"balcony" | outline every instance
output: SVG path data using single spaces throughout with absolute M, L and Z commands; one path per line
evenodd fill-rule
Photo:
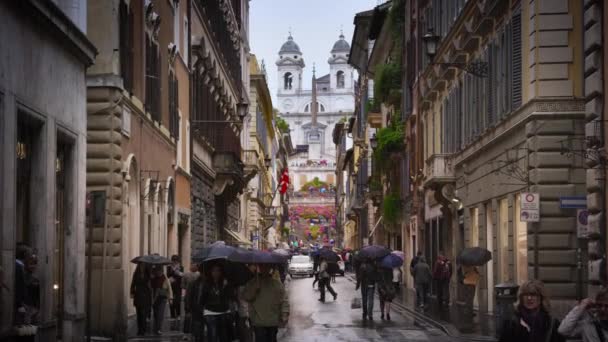
M 213 156 L 213 167 L 216 172 L 216 176 L 213 187 L 213 193 L 217 196 L 222 196 L 229 202 L 233 200 L 244 188 L 247 182 L 245 175 L 243 163 L 240 158 L 240 155 L 226 151 L 219 150 Z
M 243 156 L 242 158 L 244 165 L 245 178 L 247 179 L 246 183 L 253 178 L 260 171 L 259 160 L 259 156 L 257 150 L 243 150 Z
M 382 128 L 382 113 L 380 104 L 378 102 L 377 104 L 373 98 L 368 100 L 367 107 L 367 121 L 371 128 Z
M 425 187 L 433 187 L 444 184 L 448 183 L 452 183 L 456 180 L 454 172 L 454 167 L 451 158 L 451 154 L 435 154 L 426 160 L 425 177 L 424 183 Z

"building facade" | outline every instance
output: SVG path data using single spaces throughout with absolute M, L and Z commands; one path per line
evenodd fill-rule
M 185 261 L 190 260 L 189 187 L 188 143 L 189 81 L 188 71 L 189 51 L 188 2 L 170 1 L 117 0 L 104 2 L 90 1 L 88 18 L 89 36 L 99 48 L 99 58 L 87 74 L 87 105 L 88 113 L 87 136 L 87 190 L 91 195 L 91 215 L 88 228 L 90 232 L 88 243 L 91 261 L 90 317 L 93 334 L 124 341 L 135 327 L 134 310 L 129 291 L 132 275 L 136 266 L 130 261 L 137 256 L 155 253 L 162 255 L 181 254 Z
M 247 115 L 249 82 L 248 75 L 248 24 L 249 9 L 248 1 L 226 1 L 191 1 L 191 91 L 192 95 L 190 117 L 192 135 L 191 168 L 192 173 L 191 184 L 192 228 L 191 248 L 193 254 L 205 246 L 218 240 L 223 240 L 231 244 L 249 243 L 249 239 L 242 235 L 242 212 L 240 196 L 252 174 L 246 174 L 243 162 L 241 129 Z
M 0 64 L 0 132 L 2 161 L 0 165 L 0 184 L 3 190 L 0 200 L 0 213 L 2 249 L 0 260 L 7 291 L 1 291 L 0 322 L 0 339 L 11 341 L 15 319 L 15 293 L 19 292 L 15 285 L 16 247 L 20 242 L 30 246 L 38 258 L 38 268 L 33 272 L 40 282 L 39 338 L 45 341 L 83 341 L 85 330 L 85 287 L 73 284 L 85 285 L 85 261 L 84 256 L 86 233 L 84 228 L 85 214 L 86 140 L 87 134 L 85 70 L 95 61 L 96 49 L 87 37 L 87 1 L 57 2 L 32 0 L 0 3 L 0 40 L 5 48 Z
M 250 55 L 249 69 L 250 73 L 250 79 L 249 98 L 250 102 L 249 113 L 243 133 L 245 138 L 243 153 L 246 172 L 256 175 L 247 183 L 247 188 L 242 197 L 244 210 L 243 219 L 244 235 L 248 241 L 252 242 L 254 248 L 259 249 L 276 246 L 275 240 L 269 241 L 268 231 L 273 227 L 275 221 L 271 211 L 272 203 L 276 194 L 277 184 L 277 179 L 274 173 L 275 155 L 275 147 L 273 143 L 280 134 L 274 124 L 272 100 L 269 91 L 265 71 L 259 65 L 255 55 Z
M 492 250 L 493 260 L 481 269 L 482 278 L 475 303 L 484 312 L 494 311 L 494 284 L 507 282 L 521 283 L 529 279 L 542 279 L 551 293 L 554 310 L 558 315 L 565 312 L 574 300 L 585 295 L 587 282 L 576 264 L 584 258 L 576 251 L 583 247 L 577 236 L 576 211 L 559 205 L 561 197 L 586 195 L 584 161 L 581 155 L 564 151 L 565 146 L 581 150 L 577 137 L 584 136 L 585 111 L 583 69 L 582 40 L 575 38 L 583 35 L 582 1 L 516 1 L 490 2 L 481 7 L 472 1 L 434 2 L 416 8 L 418 44 L 423 44 L 422 33 L 438 36 L 436 53 L 421 60 L 417 85 L 417 114 L 421 117 L 423 137 L 425 204 L 423 229 L 419 229 L 418 243 L 432 263 L 442 250 L 453 260 L 463 247 L 480 246 Z M 523 214 L 522 201 L 529 200 L 530 196 L 540 196 L 540 219 L 529 219 Z M 437 64 L 442 62 L 461 63 L 448 65 Z

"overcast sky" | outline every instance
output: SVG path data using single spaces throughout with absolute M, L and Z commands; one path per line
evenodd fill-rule
M 317 77 L 327 74 L 329 70 L 328 60 L 332 46 L 338 40 L 341 27 L 348 43 L 352 41 L 354 15 L 359 12 L 371 9 L 378 4 L 380 0 L 251 0 L 250 5 L 250 38 L 251 52 L 256 55 L 258 61 L 264 60 L 269 80 L 269 86 L 273 99 L 273 103 L 276 108 L 277 76 L 277 69 L 276 64 L 280 47 L 287 39 L 290 28 L 294 39 L 301 49 L 306 66 L 303 75 L 305 89 L 310 89 L 311 83 L 313 62 L 316 63 L 316 73 Z

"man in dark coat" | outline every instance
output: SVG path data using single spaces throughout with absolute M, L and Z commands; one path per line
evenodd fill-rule
M 368 319 L 373 320 L 374 293 L 377 280 L 377 273 L 376 268 L 371 259 L 363 259 L 357 275 L 356 289 L 361 288 L 362 302 L 362 316 L 363 320 Z
M 201 304 L 201 299 L 203 291 L 204 281 L 203 276 L 199 276 L 194 281 L 190 282 L 186 291 L 185 304 L 185 313 L 190 317 L 191 323 L 191 332 L 195 342 L 202 342 L 204 334 L 203 307 Z

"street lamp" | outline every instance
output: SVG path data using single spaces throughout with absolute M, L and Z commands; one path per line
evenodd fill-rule
M 375 150 L 377 148 L 378 144 L 377 138 L 375 132 L 372 137 L 370 139 L 370 146 Z
M 437 65 L 449 67 L 454 67 L 476 76 L 479 77 L 484 78 L 488 77 L 489 71 L 489 63 L 482 61 L 475 61 L 467 63 L 441 63 L 433 62 L 434 58 L 437 53 L 438 44 L 441 38 L 440 36 L 435 34 L 433 29 L 429 28 L 428 32 L 422 37 L 424 44 L 425 42 L 426 53 L 430 61 L 430 65 Z
M 434 33 L 433 29 L 431 27 L 423 37 L 423 40 L 425 44 L 426 49 L 426 53 L 429 57 L 432 60 L 436 54 L 437 50 L 437 45 L 440 39 L 440 37 Z
M 269 169 L 271 166 L 271 161 L 272 161 L 271 159 L 267 157 L 267 158 L 264 159 L 264 163 L 266 168 Z

